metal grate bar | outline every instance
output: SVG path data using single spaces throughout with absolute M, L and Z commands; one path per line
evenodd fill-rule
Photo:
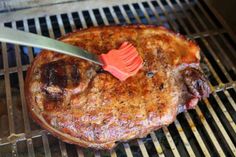
M 8 74 L 14 73 L 17 72 L 17 67 L 8 67 Z M 22 70 L 25 71 L 26 71 L 29 66 L 30 65 L 22 65 Z M 0 72 L 0 76 L 3 76 L 5 71 L 5 69 L 1 69 Z M 4 63 L 4 62 L 3 61 L 3 63 Z M 3 68 L 4 68 L 4 67 L 3 66 Z
M 46 16 L 46 23 L 48 28 L 49 34 L 49 35 L 51 38 L 55 38 L 53 31 L 52 24 L 49 16 Z
M 224 93 L 228 99 L 230 103 L 230 105 L 231 103 L 233 108 L 236 112 L 236 104 L 233 99 L 230 95 L 228 91 L 229 90 L 224 90 Z M 232 85 L 235 91 L 235 85 L 236 87 L 235 83 Z
M 71 13 L 66 14 L 68 15 L 69 22 L 72 29 L 72 32 L 76 30 L 76 27 Z
M 87 28 L 87 25 L 83 16 L 82 17 L 82 12 L 79 12 L 78 15 L 82 25 L 82 28 Z
M 235 54 L 235 50 L 233 49 L 232 45 L 231 45 L 226 41 L 225 36 L 224 38 L 221 32 L 219 35 L 223 41 L 224 43 L 230 51 L 231 52 L 233 53 L 231 54 Z M 233 66 L 231 67 L 234 72 L 235 73 L 236 73 L 236 69 L 235 66 Z M 225 52 L 224 49 L 223 51 Z M 212 35 L 214 35 L 213 33 Z
M 154 14 L 158 21 L 159 20 L 160 21 L 159 24 L 163 25 L 163 22 L 160 17 L 153 5 L 152 5 L 150 1 L 147 1 L 148 4 L 151 9 L 153 14 Z
M 27 137 L 33 137 L 42 136 L 38 134 L 40 134 L 40 131 L 36 130 L 37 131 L 32 131 L 32 132 L 26 135 L 25 133 L 15 134 L 13 134 L 7 137 L 1 138 L 0 143 L 1 141 L 0 146 L 9 144 L 10 143 L 14 143 L 14 141 L 21 141 L 27 139 Z
M 127 13 L 122 6 L 117 8 L 121 9 L 120 10 L 122 15 L 126 15 L 124 17 L 126 23 L 131 24 L 132 23 L 128 17 L 128 14 Z
M 168 0 L 167 1 L 168 5 L 170 6 L 173 11 L 174 14 L 180 23 L 183 27 L 187 34 L 188 36 L 190 33 L 190 32 L 187 26 L 186 28 L 185 25 L 182 20 L 176 12 L 175 8 L 174 7 L 170 1 Z
M 129 144 L 125 142 L 126 143 L 123 143 L 124 148 L 127 156 L 129 157 L 133 157 Z
M 137 14 L 137 13 L 134 8 L 133 5 L 128 5 L 131 11 L 134 15 L 135 19 L 136 19 L 137 23 L 142 23 L 138 15 Z
M 223 56 L 225 60 L 220 60 L 222 61 L 226 64 L 223 65 L 227 66 L 228 64 L 228 67 L 234 67 L 233 63 L 231 61 L 222 48 L 222 46 L 221 48 L 219 43 L 217 43 L 217 42 L 211 33 L 209 37 L 210 37 L 210 38 L 219 50 L 219 51 L 224 53 L 221 53 Z M 217 59 L 215 60 L 219 63 L 218 64 L 222 66 L 222 69 L 224 74 L 228 80 L 232 81 L 232 80 L 228 73 L 223 66 L 221 62 Z M 214 58 L 218 58 L 215 53 L 212 53 Z M 235 71 L 235 68 L 232 69 Z M 203 26 L 205 26 L 204 24 Z M 220 33 L 219 35 L 221 35 Z
M 202 150 L 203 154 L 206 156 L 210 156 L 210 154 L 200 135 L 198 131 L 197 130 L 196 126 L 195 126 L 193 121 L 188 112 L 185 112 L 184 114 L 188 122 L 189 126 L 190 126 L 193 133 L 195 137 L 196 138 L 199 145 Z
M 12 156 L 17 157 L 18 157 L 18 154 L 17 147 L 16 143 L 12 143 L 11 147 L 12 151 Z
M 77 154 L 78 157 L 84 157 L 84 154 L 81 148 L 77 146 L 76 148 Z
M 36 33 L 40 35 L 42 35 L 42 30 L 41 32 L 39 20 L 40 19 L 36 18 L 34 19 L 35 23 Z
M 204 57 L 202 57 L 205 64 L 206 62 L 207 66 L 211 73 L 214 77 L 219 85 L 220 86 L 224 83 L 218 83 L 221 82 L 220 78 L 219 77 L 211 64 L 205 55 L 202 56 Z M 213 86 L 209 81 L 211 88 Z
M 115 12 L 113 7 L 108 7 L 108 8 L 110 11 L 112 17 L 113 17 L 115 24 L 119 24 L 119 20 Z
M 117 157 L 117 155 L 114 149 L 110 151 L 110 153 L 111 157 Z
M 46 133 L 42 133 L 42 138 L 43 144 L 45 155 L 47 157 L 51 157 L 51 153 L 48 140 L 47 135 L 44 134 Z
M 97 20 L 96 19 L 93 13 L 92 14 L 92 10 L 89 10 L 89 14 L 92 20 L 93 27 L 94 26 L 98 26 Z
M 59 141 L 59 145 L 61 153 L 61 156 L 64 157 L 68 157 L 68 155 L 66 149 L 65 143 L 59 140 L 57 141 Z
M 188 36 L 187 34 L 187 37 L 193 39 L 197 39 L 203 37 L 207 37 L 213 35 L 220 35 L 227 32 L 225 29 L 215 29 L 217 30 L 212 30 L 204 31 L 197 33 L 190 34 L 190 32 Z
M 187 149 L 188 154 L 192 157 L 196 156 L 195 155 L 189 142 L 180 124 L 178 120 L 176 119 L 174 123 L 175 123 L 175 127 L 176 126 L 179 133 L 184 144 L 186 149 Z
M 32 47 L 27 47 L 29 58 L 30 63 L 32 63 L 34 56 L 33 57 Z M 29 28 L 27 27 L 28 23 L 27 25 L 27 20 L 23 20 L 23 23 L 24 31 L 29 32 Z M 22 71 L 24 71 L 23 67 L 22 66 Z
M 147 20 L 148 24 L 153 24 L 153 23 L 149 17 L 146 11 L 145 10 L 144 6 L 137 3 L 138 6 L 141 10 L 144 15 L 144 16 Z
M 235 123 L 229 113 L 226 108 L 223 104 L 221 100 L 217 94 L 215 93 L 213 93 L 213 95 L 216 100 L 216 101 L 223 113 L 230 124 L 235 133 L 236 133 L 236 128 Z M 233 101 L 232 105 L 234 106 L 235 104 Z
M 101 17 L 105 25 L 109 25 L 108 19 L 107 19 L 105 15 L 104 10 L 103 11 L 100 7 L 99 10 L 99 11 L 101 15 Z
M 180 155 L 177 148 L 176 147 L 176 146 L 168 129 L 166 126 L 162 126 L 164 127 L 162 128 L 164 132 L 168 142 L 172 151 L 174 155 L 175 156 L 180 157 Z
M 150 135 L 154 144 L 154 145 L 159 157 L 164 157 L 165 156 L 162 149 L 160 144 L 154 132 L 151 132 Z
M 65 30 L 63 26 L 63 23 L 61 17 L 62 16 L 56 15 L 56 18 L 58 22 L 60 31 L 61 32 L 61 36 L 64 36 L 66 34 Z
M 137 139 L 138 144 L 142 154 L 144 157 L 149 156 L 147 152 L 146 148 L 142 140 L 143 139 Z
M 10 84 L 9 71 L 9 67 L 7 55 L 7 50 L 6 43 L 2 43 L 2 48 L 3 62 L 3 66 L 5 70 L 5 75 L 4 75 L 6 95 L 7 104 L 8 120 L 9 124 L 9 128 L 10 134 L 13 134 L 15 131 L 15 127 L 13 121 L 14 123 L 13 118 L 12 101 L 12 97 L 10 89 L 11 89 Z
M 172 27 L 173 29 L 174 27 L 175 31 L 179 31 L 175 28 L 179 28 L 178 27 L 174 21 L 174 19 L 173 21 L 169 15 L 168 15 L 167 11 L 163 5 L 162 5 L 161 1 L 157 0 L 156 1 L 161 10 L 165 15 L 168 20 L 168 21 Z

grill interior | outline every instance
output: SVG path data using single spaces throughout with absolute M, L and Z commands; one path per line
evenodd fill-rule
M 84 28 L 92 26 L 122 24 L 136 24 L 140 23 L 149 24 L 162 25 L 197 41 L 203 53 L 201 53 L 202 59 L 201 67 L 209 79 L 211 86 L 213 92 L 208 99 L 202 100 L 195 109 L 179 115 L 174 123 L 168 126 L 151 133 L 146 138 L 133 140 L 126 143 L 120 143 L 117 148 L 111 151 L 96 151 L 89 149 L 85 149 L 62 142 L 48 133 L 33 122 L 29 116 L 25 105 L 24 92 L 24 79 L 27 68 L 34 58 L 40 51 L 41 49 L 5 43 L 1 43 L 0 52 L 0 156 L 54 156 L 56 157 L 61 156 L 65 157 L 70 156 L 110 156 L 114 157 L 119 156 L 152 156 L 150 157 L 162 156 L 236 156 L 236 151 L 235 147 L 236 139 L 236 128 L 235 124 L 236 118 L 236 88 L 235 84 L 236 78 L 235 64 L 236 56 L 236 49 L 234 37 L 226 25 L 219 21 L 217 17 L 211 10 L 210 6 L 204 0 L 133 0 L 123 1 L 109 0 L 102 0 L 98 1 L 91 1 L 73 2 L 49 6 L 28 9 L 5 13 L 0 14 L 1 24 L 3 26 L 39 34 L 53 38 L 57 38 L 76 29 Z

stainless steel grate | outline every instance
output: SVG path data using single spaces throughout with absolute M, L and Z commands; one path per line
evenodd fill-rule
M 72 145 L 66 144 L 53 137 L 34 123 L 32 121 L 29 116 L 25 105 L 24 92 L 24 78 L 26 70 L 32 60 L 40 51 L 40 49 L 4 43 L 1 43 L 0 60 L 0 156 L 61 156 L 65 157 L 70 156 L 110 156 L 114 157 L 119 156 L 208 156 L 236 156 L 236 128 L 235 124 L 236 118 L 236 73 L 235 69 L 236 51 L 236 39 L 226 25 L 212 11 L 209 5 L 204 0 L 133 0 L 122 1 L 110 0 L 101 0 L 99 1 L 92 1 L 72 2 L 58 5 L 39 7 L 0 14 L 1 25 L 35 33 L 56 38 L 76 29 L 102 25 L 140 23 L 162 25 L 196 40 L 202 49 L 202 67 L 209 78 L 213 92 L 209 99 L 205 99 L 199 103 L 196 109 L 180 114 L 174 123 L 155 132 L 150 133 L 146 138 L 134 140 L 127 143 L 122 143 L 114 151 L 95 151 L 88 149 L 83 149 Z

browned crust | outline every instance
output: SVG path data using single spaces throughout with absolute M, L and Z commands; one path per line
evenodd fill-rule
M 193 40 L 190 40 L 185 36 L 181 34 L 174 32 L 174 31 L 162 26 L 154 25 L 148 24 L 150 25 L 138 24 L 128 24 L 126 25 L 109 25 L 109 26 L 107 25 L 94 27 L 84 28 L 78 29 L 72 32 L 68 33 L 65 35 L 57 39 L 58 40 L 62 40 L 69 37 L 70 36 L 75 33 L 79 33 L 78 32 L 82 33 L 86 31 L 92 31 L 104 29 L 115 28 L 123 27 L 124 28 L 132 29 L 136 28 L 135 29 L 139 28 L 141 29 L 148 28 L 152 28 L 156 29 L 156 28 L 165 30 L 166 31 L 184 40 L 187 40 L 192 44 L 200 49 L 200 48 L 197 43 Z
M 40 58 L 43 53 L 40 53 L 34 60 L 31 65 L 32 66 L 28 68 L 26 77 L 25 82 L 25 92 L 26 102 L 28 109 L 30 112 L 30 114 L 35 121 L 37 123 L 43 128 L 47 130 L 53 135 L 64 141 L 68 143 L 79 145 L 85 147 L 89 147 L 87 146 L 97 149 L 103 148 L 108 149 L 109 149 L 115 146 L 111 144 L 113 143 L 113 141 L 110 143 L 105 143 L 99 144 L 88 142 L 81 140 L 76 141 L 72 139 L 73 138 L 68 139 L 63 135 L 60 134 L 55 131 L 54 129 L 47 127 L 47 125 L 41 121 L 39 117 L 33 112 L 31 107 L 33 106 L 32 104 L 34 101 L 31 92 L 30 93 L 29 88 L 30 90 L 28 82 L 30 82 L 30 77 L 36 64 L 37 64 L 38 58 Z M 184 40 L 188 40 L 185 36 L 178 34 L 177 34 L 172 31 L 161 26 L 149 25 L 124 25 L 126 26 L 122 26 L 123 27 L 130 29 L 137 28 L 135 29 L 142 28 L 157 28 L 165 30 L 174 35 L 175 35 Z M 74 32 L 68 34 L 58 39 L 61 40 L 67 38 L 73 34 L 78 32 L 82 33 L 85 31 L 92 31 L 104 29 L 115 28 L 120 28 L 121 26 L 104 26 L 100 27 L 93 27 L 85 29 L 78 30 Z M 194 42 L 195 41 L 190 40 L 189 42 L 197 47 L 199 46 Z M 151 129 L 154 130 L 158 128 L 156 128 Z M 41 51 L 44 52 L 44 51 L 45 50 Z

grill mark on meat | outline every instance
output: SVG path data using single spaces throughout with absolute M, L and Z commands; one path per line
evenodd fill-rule
M 53 85 L 58 86 L 62 88 L 66 87 L 67 83 L 67 76 L 65 74 L 65 61 L 63 60 L 59 60 L 54 62 L 48 63 L 42 66 L 41 70 L 42 72 L 42 82 L 48 86 Z
M 80 75 L 79 71 L 77 67 L 77 65 L 73 64 L 72 66 L 71 79 L 72 77 L 73 86 L 75 86 L 79 84 L 80 79 Z
M 78 65 L 72 60 L 68 62 L 67 62 L 63 60 L 58 60 L 53 62 L 42 65 L 41 68 L 42 73 L 41 74 L 41 80 L 44 85 L 43 90 L 45 92 L 47 101 L 57 101 L 62 100 L 65 95 L 65 88 L 68 87 L 74 87 L 79 85 L 80 81 L 80 73 L 78 67 Z M 67 94 L 66 96 L 70 95 L 71 94 Z M 65 100 L 67 100 L 66 97 Z
M 41 77 L 42 83 L 44 84 L 43 91 L 45 91 L 46 95 L 46 98 L 53 101 L 57 101 L 62 99 L 63 97 L 63 87 L 64 89 L 67 85 L 67 78 L 65 66 L 65 61 L 61 60 L 60 60 L 45 64 L 41 66 L 41 72 L 42 70 Z

